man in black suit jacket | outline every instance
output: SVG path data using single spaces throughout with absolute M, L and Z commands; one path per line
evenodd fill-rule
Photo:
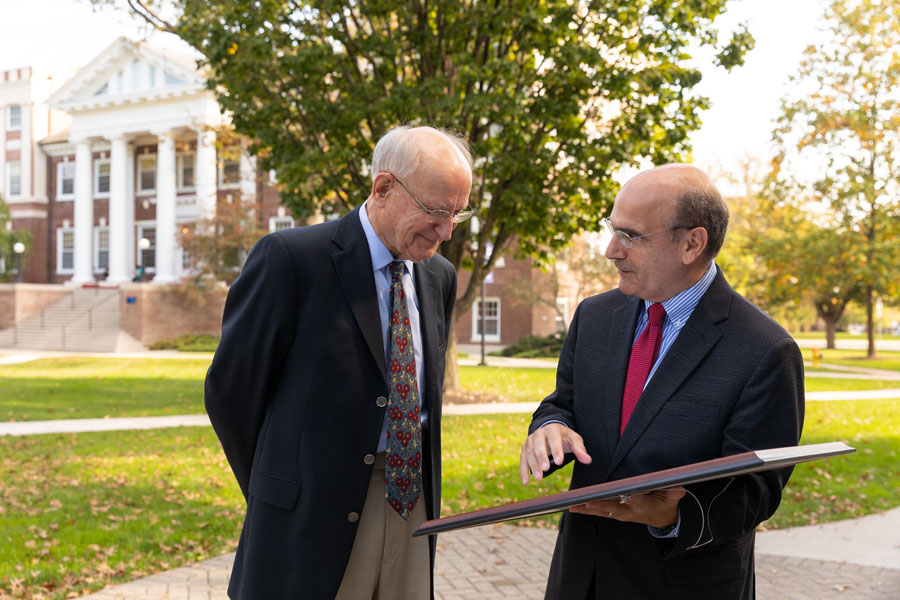
M 471 157 L 464 141 L 436 129 L 399 127 L 378 141 L 372 158 L 372 191 L 363 205 L 337 221 L 270 234 L 256 243 L 225 304 L 221 340 L 206 379 L 205 402 L 210 419 L 248 504 L 228 592 L 235 599 L 342 598 L 428 598 L 435 548 L 434 539 L 411 538 L 410 534 L 423 520 L 438 517 L 440 497 L 440 440 L 441 392 L 451 314 L 456 294 L 456 272 L 448 261 L 435 253 L 440 242 L 449 239 L 454 226 L 472 213 L 466 208 L 472 182 Z M 389 389 L 387 369 L 391 265 L 396 259 L 404 262 L 402 279 L 411 326 L 420 403 L 422 491 L 413 511 L 406 518 L 386 503 L 384 457 Z
M 641 173 L 621 188 L 606 226 L 613 236 L 605 255 L 615 263 L 621 278 L 618 289 L 586 299 L 576 311 L 559 361 L 556 388 L 535 411 L 521 455 L 521 478 L 527 484 L 530 472 L 536 480 L 574 457 L 572 489 L 751 450 L 796 445 L 800 437 L 804 407 L 803 370 L 800 351 L 787 332 L 733 290 L 713 261 L 724 240 L 729 213 L 720 195 L 703 171 L 686 165 L 668 165 Z M 753 599 L 755 527 L 775 512 L 791 470 L 783 469 L 630 497 L 626 502 L 604 501 L 573 508 L 562 517 L 545 597 L 557 599 Z M 646 327 L 649 307 L 660 302 L 665 310 L 658 355 L 630 416 L 622 411 L 631 346 Z

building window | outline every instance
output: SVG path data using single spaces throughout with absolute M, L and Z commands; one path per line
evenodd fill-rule
M 219 181 L 220 185 L 238 184 L 240 181 L 240 159 L 235 151 L 230 151 L 229 154 L 236 155 L 223 159 L 221 168 L 219 174 Z
M 138 242 L 145 237 L 150 243 L 149 248 L 142 250 L 138 247 L 138 265 L 149 271 L 155 270 L 155 239 L 156 235 L 155 226 L 139 226 L 138 231 Z
M 487 342 L 500 342 L 500 298 L 486 298 L 484 304 L 484 340 Z M 473 320 L 472 325 L 472 341 L 481 341 L 481 301 L 479 298 L 473 305 L 472 316 Z
M 558 332 L 562 332 L 566 331 L 569 320 L 569 298 L 565 297 L 556 297 L 556 312 L 555 319 L 556 329 Z
M 156 155 L 141 155 L 138 159 L 138 174 L 137 181 L 139 193 L 144 192 L 154 192 L 156 189 Z
M 57 273 L 62 274 L 72 273 L 74 269 L 74 249 L 75 245 L 73 228 L 59 228 L 57 231 Z
M 99 273 L 106 272 L 108 268 L 109 258 L 109 227 L 95 227 L 95 258 L 94 256 L 95 271 Z
M 74 162 L 62 162 L 57 164 L 57 199 L 70 199 L 74 198 L 74 186 L 76 169 Z
M 291 217 L 269 217 L 269 231 L 274 232 L 294 228 L 294 219 Z
M 95 195 L 100 196 L 108 196 L 110 191 L 110 159 L 101 159 L 94 162 Z
M 8 115 L 7 128 L 9 131 L 20 130 L 22 126 L 22 107 L 19 105 L 12 105 L 8 107 Z
M 20 162 L 11 162 L 7 164 L 7 195 L 10 197 L 18 197 L 21 193 L 21 166 Z
M 191 152 L 189 153 L 180 153 L 176 155 L 177 169 L 177 190 L 189 190 L 195 187 L 194 177 L 195 161 L 195 154 Z

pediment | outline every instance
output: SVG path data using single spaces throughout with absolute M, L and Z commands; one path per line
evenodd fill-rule
M 80 70 L 49 99 L 50 105 L 61 110 L 76 111 L 146 101 L 195 93 L 205 88 L 205 79 L 196 67 L 196 59 L 190 55 L 140 42 L 119 38 L 88 64 Z

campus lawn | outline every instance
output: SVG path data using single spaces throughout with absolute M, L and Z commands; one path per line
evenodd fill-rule
M 210 359 L 135 359 L 71 357 L 39 360 L 15 365 L 0 365 L 0 379 L 2 386 L 0 397 L 0 421 L 18 421 L 136 416 L 150 416 L 203 413 L 203 378 L 210 363 Z
M 107 583 L 128 580 L 234 550 L 243 513 L 243 500 L 211 428 L 198 427 L 154 430 L 11 437 L 0 437 L 0 598 L 67 598 L 69 593 L 102 588 Z
M 0 597 L 27 598 L 63 598 L 74 591 L 90 589 L 224 553 L 235 547 L 244 504 L 211 429 L 199 427 L 155 430 L 14 437 L 0 437 Z M 782 527 L 829 521 L 883 510 L 900 504 L 900 487 L 893 485 L 900 475 L 900 400 L 809 403 L 803 443 L 843 440 L 859 449 L 857 453 L 798 466 L 788 487 L 782 507 L 766 527 Z M 529 415 L 445 416 L 443 430 L 444 450 L 443 515 L 467 511 L 566 489 L 571 466 L 550 476 L 539 485 L 522 486 L 518 479 L 518 453 L 527 428 Z M 554 526 L 558 516 L 547 516 L 523 524 Z
M 859 368 L 882 369 L 896 371 L 900 371 L 900 352 L 896 351 L 878 350 L 876 342 L 877 357 L 873 359 L 866 359 L 866 350 L 840 349 L 819 349 L 820 357 L 820 368 L 828 368 L 821 366 L 831 364 Z M 813 361 L 813 348 L 802 348 L 801 350 L 804 360 L 809 362 Z
M 790 332 L 791 336 L 796 339 L 812 339 L 825 341 L 825 332 Z M 866 335 L 853 334 L 846 332 L 836 332 L 835 336 L 836 340 L 850 340 L 867 341 Z M 876 335 L 876 346 L 879 340 L 895 340 L 900 339 L 900 336 L 886 334 Z
M 460 366 L 460 383 L 464 389 L 502 398 L 507 401 L 520 402 L 533 402 L 543 400 L 555 387 L 556 370 L 552 368 L 531 367 L 515 368 L 484 366 Z

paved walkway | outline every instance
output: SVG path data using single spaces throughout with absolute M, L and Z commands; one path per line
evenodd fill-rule
M 900 508 L 886 513 L 840 523 L 759 533 L 757 553 L 758 600 L 897 600 L 900 593 Z M 556 535 L 555 530 L 495 525 L 447 533 L 439 535 L 435 572 L 436 599 L 441 600 L 488 600 L 512 598 L 525 600 L 542 598 Z M 109 588 L 85 597 L 91 600 L 165 600 L 226 599 L 225 591 L 234 553 Z M 846 535 L 867 532 L 871 529 L 880 530 L 879 536 L 861 538 Z M 823 547 L 830 548 L 825 559 L 820 553 Z

